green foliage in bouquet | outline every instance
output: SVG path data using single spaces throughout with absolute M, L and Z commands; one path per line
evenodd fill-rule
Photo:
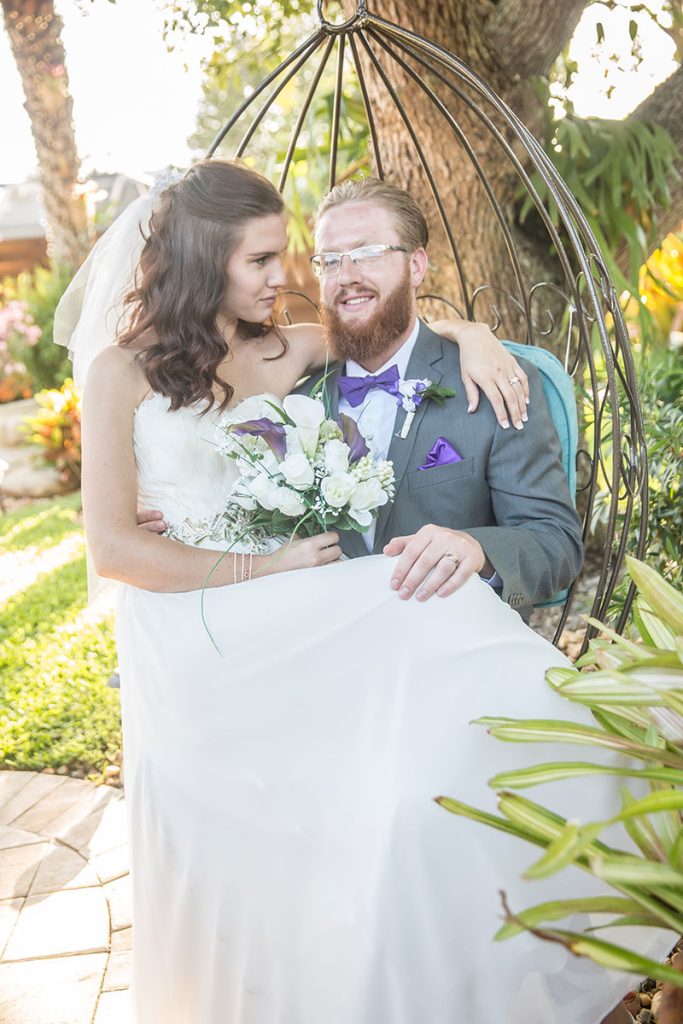
M 529 768 L 497 774 L 488 784 L 496 791 L 500 816 L 486 813 L 447 796 L 438 800 L 449 811 L 506 832 L 543 849 L 542 856 L 527 870 L 525 878 L 544 878 L 573 863 L 604 881 L 615 894 L 582 899 L 564 899 L 545 903 L 514 913 L 506 906 L 506 920 L 495 938 L 505 939 L 526 930 L 543 939 L 560 942 L 577 955 L 586 956 L 606 967 L 647 975 L 683 988 L 683 973 L 636 954 L 589 931 L 575 932 L 556 927 L 553 923 L 576 913 L 606 914 L 612 919 L 604 927 L 629 924 L 657 927 L 683 935 L 683 596 L 644 563 L 628 558 L 629 572 L 639 591 L 632 614 L 641 639 L 637 643 L 605 629 L 575 668 L 553 668 L 547 674 L 547 681 L 561 696 L 590 708 L 596 723 L 592 726 L 563 721 L 521 720 L 488 717 L 477 720 L 496 738 L 510 742 L 558 742 L 621 752 L 641 766 L 621 769 L 587 761 L 544 763 Z M 646 782 L 650 793 L 637 800 L 624 784 L 621 812 L 612 820 L 577 825 L 516 791 L 559 780 L 601 774 L 618 775 Z M 603 842 L 600 837 L 607 825 L 620 824 L 640 853 L 627 853 Z
M 66 483 L 75 489 L 80 485 L 81 465 L 81 405 L 80 396 L 72 380 L 68 377 L 60 389 L 40 391 L 35 397 L 41 409 L 34 415 L 26 418 L 25 428 L 29 442 L 40 447 L 45 461 L 56 466 Z

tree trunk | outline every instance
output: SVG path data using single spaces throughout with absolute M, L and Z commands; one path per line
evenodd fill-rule
M 658 241 L 656 247 L 668 233 L 678 229 L 683 219 L 683 64 L 667 79 L 658 86 L 633 112 L 630 117 L 661 126 L 670 134 L 679 151 L 679 158 L 675 164 L 679 178 L 670 182 L 670 204 L 664 209 L 655 211 Z M 622 244 L 615 254 L 621 269 L 626 272 L 629 265 L 629 255 L 627 246 Z
M 75 268 L 83 261 L 92 244 L 84 193 L 78 188 L 80 165 L 76 149 L 72 117 L 72 100 L 69 93 L 64 50 L 61 38 L 62 22 L 55 10 L 53 0 L 0 0 L 14 58 L 21 77 L 25 98 L 25 107 L 29 116 L 38 159 L 39 173 L 47 222 L 48 254 L 56 261 Z
M 465 101 L 449 94 L 430 73 L 412 63 L 421 80 L 436 90 L 462 130 L 496 199 L 497 213 L 469 156 L 418 84 L 373 40 L 371 46 L 395 89 L 410 124 L 417 130 L 421 147 L 440 191 L 461 264 L 461 274 L 454 271 L 449 242 L 414 144 L 397 108 L 387 97 L 387 87 L 361 45 L 359 49 L 374 115 L 385 177 L 408 189 L 421 203 L 430 223 L 432 270 L 426 284 L 427 290 L 451 299 L 462 313 L 473 311 L 475 318 L 490 321 L 502 317 L 499 337 L 521 337 L 525 322 L 505 296 L 509 294 L 522 306 L 529 301 L 531 287 L 542 280 L 564 283 L 557 263 L 550 254 L 549 237 L 534 238 L 524 233 L 515 222 L 515 196 L 522 181 L 498 142 Z M 510 53 L 527 55 L 524 71 L 530 76 L 548 68 L 570 37 L 587 0 L 570 0 L 561 13 L 543 0 L 499 0 L 435 2 L 431 0 L 411 0 L 410 5 L 394 0 L 371 0 L 371 12 L 426 37 L 457 55 L 500 96 L 535 134 L 543 129 L 543 109 L 530 77 L 520 78 L 517 59 L 510 61 Z M 523 163 L 529 161 L 490 102 L 464 87 L 470 98 L 491 117 Z M 532 313 L 534 321 L 548 323 L 543 311 L 550 305 L 557 321 L 558 306 L 548 290 Z M 500 221 L 507 228 L 521 268 L 521 284 L 508 253 Z M 347 15 L 355 11 L 355 0 L 342 0 Z M 511 42 L 508 33 L 512 24 L 523 37 Z M 529 6 L 539 8 L 535 16 L 529 15 Z
M 507 251 L 500 224 L 469 156 L 415 80 L 404 73 L 374 39 L 369 43 L 394 87 L 408 121 L 416 131 L 441 195 L 461 260 L 462 276 L 454 271 L 450 248 L 414 145 L 385 83 L 360 44 L 359 51 L 377 127 L 378 144 L 385 177 L 408 189 L 419 200 L 430 221 L 432 272 L 426 284 L 429 291 L 449 297 L 463 313 L 476 290 L 483 288 L 473 307 L 477 319 L 495 320 L 492 303 L 504 319 L 498 336 L 518 336 L 525 325 L 502 293 L 511 293 L 518 302 L 528 300 L 533 286 L 546 280 L 567 290 L 567 281 L 545 231 L 539 236 L 516 222 L 517 193 L 523 183 L 502 149 L 465 102 L 451 97 L 425 69 L 413 64 L 422 81 L 437 90 L 468 139 L 495 196 L 503 220 L 515 245 L 524 282 L 520 287 Z M 567 0 L 562 4 L 548 4 L 546 0 L 416 0 L 368 0 L 371 13 L 428 38 L 461 58 L 515 113 L 538 138 L 543 132 L 544 110 L 534 90 L 532 76 L 546 73 L 569 40 L 589 0 Z M 669 131 L 683 154 L 683 67 L 679 69 L 638 107 L 632 116 L 660 124 Z M 563 302 L 552 289 L 538 288 L 530 312 L 535 325 L 548 326 L 547 310 L 557 326 Z M 676 227 L 683 216 L 683 175 L 670 184 L 672 200 L 668 209 L 656 211 L 660 237 Z M 470 92 L 471 98 L 494 120 L 510 144 L 514 140 L 488 101 Z M 356 11 L 356 0 L 341 0 L 347 17 Z M 615 255 L 624 268 L 630 256 L 624 245 Z M 514 144 L 515 151 L 527 169 L 529 161 L 522 149 Z M 534 339 L 552 348 L 552 337 Z M 683 173 L 683 155 L 677 169 Z

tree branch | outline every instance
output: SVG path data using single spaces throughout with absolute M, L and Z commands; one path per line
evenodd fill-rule
M 561 3 L 549 3 L 545 0 L 499 0 L 485 25 L 484 36 L 495 55 L 501 69 L 522 78 L 546 73 L 570 39 L 589 0 L 565 0 Z

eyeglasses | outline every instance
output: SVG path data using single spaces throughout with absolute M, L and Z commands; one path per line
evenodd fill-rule
M 346 252 L 331 252 L 315 254 L 309 258 L 314 272 L 319 277 L 332 277 L 338 275 L 344 256 L 348 256 L 355 266 L 366 267 L 381 259 L 389 251 L 409 252 L 405 246 L 380 243 L 375 243 L 358 247 Z

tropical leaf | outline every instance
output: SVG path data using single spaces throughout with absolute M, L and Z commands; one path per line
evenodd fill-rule
M 610 913 L 638 915 L 641 909 L 637 903 L 624 897 L 600 896 L 580 899 L 549 901 L 523 911 L 515 915 L 515 920 L 508 920 L 495 935 L 496 942 L 504 940 L 522 932 L 527 928 L 533 928 L 544 922 L 559 920 L 578 914 L 605 914 Z
M 496 818 L 494 826 L 543 848 L 542 854 L 525 873 L 526 878 L 546 878 L 571 864 L 596 876 L 614 891 L 592 903 L 581 898 L 549 901 L 516 914 L 510 913 L 495 937 L 503 940 L 525 929 L 542 939 L 565 944 L 575 954 L 588 957 L 605 966 L 667 980 L 683 988 L 683 974 L 595 936 L 594 931 L 628 925 L 658 927 L 682 935 L 683 927 L 683 598 L 647 566 L 629 559 L 629 568 L 640 589 L 632 614 L 644 643 L 618 637 L 610 629 L 592 641 L 579 669 L 552 668 L 546 677 L 559 696 L 585 706 L 593 715 L 596 724 L 487 716 L 476 721 L 497 738 L 509 742 L 571 744 L 620 753 L 645 763 L 642 767 L 595 764 L 591 761 L 552 761 L 495 774 L 489 783 L 496 792 L 502 818 Z M 517 790 L 584 776 L 620 776 L 648 786 L 650 792 L 634 794 L 622 786 L 622 809 L 608 820 L 596 822 L 567 821 L 549 808 L 521 796 Z M 573 914 L 604 914 L 605 921 L 589 921 L 583 933 L 540 927 Z M 453 810 L 488 824 L 487 817 L 475 809 L 450 800 Z M 621 828 L 627 849 L 615 849 L 599 839 L 605 828 L 615 844 Z
M 489 780 L 489 785 L 495 789 L 519 789 L 575 777 L 600 774 L 657 781 L 683 785 L 683 772 L 670 768 L 632 769 L 625 767 L 615 767 L 585 762 L 549 762 L 535 766 L 498 773 Z
M 672 635 L 683 634 L 683 597 L 656 572 L 643 562 L 627 555 L 626 560 L 630 576 L 654 613 L 659 616 L 668 633 Z M 666 649 L 673 649 L 674 645 L 670 646 Z

